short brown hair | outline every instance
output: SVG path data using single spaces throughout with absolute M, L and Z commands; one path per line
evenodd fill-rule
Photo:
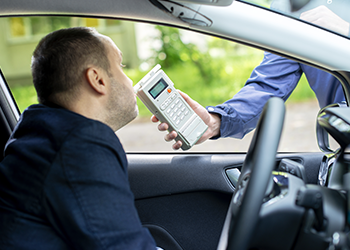
M 109 72 L 109 64 L 106 47 L 95 29 L 84 27 L 76 27 L 74 28 L 62 29 L 49 34 L 42 39 L 37 46 L 33 54 L 31 67 L 32 69 L 33 82 L 37 92 L 39 102 L 44 104 L 47 102 L 53 102 L 59 104 L 59 100 L 63 99 L 57 97 L 64 92 L 68 96 L 74 96 L 74 92 L 77 91 L 85 70 L 88 64 L 92 64 L 101 68 Z

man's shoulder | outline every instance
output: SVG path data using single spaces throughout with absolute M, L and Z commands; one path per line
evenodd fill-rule
M 35 120 L 39 121 L 43 120 L 47 121 L 51 123 L 63 121 L 68 122 L 66 121 L 75 122 L 83 122 L 90 119 L 87 118 L 79 114 L 58 106 L 53 107 L 40 104 L 34 104 L 25 109 L 22 115 L 23 120 L 24 119 L 31 120 L 35 121 Z
M 24 134 L 39 134 L 46 137 L 49 133 L 54 138 L 63 139 L 68 137 L 72 134 L 86 134 L 92 137 L 96 137 L 100 138 L 105 136 L 110 137 L 114 133 L 110 127 L 105 124 L 95 120 L 93 120 L 78 114 L 63 108 L 57 107 L 50 107 L 40 104 L 29 106 L 25 111 L 24 111 L 17 126 L 19 131 Z

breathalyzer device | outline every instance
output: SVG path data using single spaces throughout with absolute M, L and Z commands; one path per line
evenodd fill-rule
M 182 143 L 182 150 L 189 150 L 199 139 L 207 129 L 208 127 L 203 121 L 192 109 L 174 87 L 174 83 L 170 79 L 164 72 L 158 63 L 154 68 L 141 79 L 134 87 L 134 91 L 139 98 L 152 113 L 162 122 L 166 122 L 169 126 L 168 132 L 176 131 L 178 135 L 176 141 L 180 140 Z

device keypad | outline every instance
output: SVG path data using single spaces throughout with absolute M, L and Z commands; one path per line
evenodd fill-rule
M 176 93 L 168 98 L 162 103 L 161 108 L 163 110 L 167 109 L 166 110 L 167 115 L 171 118 L 174 123 L 174 124 L 179 125 L 182 120 L 189 114 L 189 110 L 186 106 L 181 99 L 177 98 Z
M 177 96 L 175 92 L 174 94 L 170 96 L 162 103 L 160 107 L 162 109 L 160 110 L 165 110 L 169 105 L 171 103 L 175 100 Z M 172 108 L 176 107 L 175 106 L 175 103 L 171 105 Z

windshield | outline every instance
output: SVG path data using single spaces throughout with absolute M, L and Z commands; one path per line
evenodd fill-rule
M 249 1 L 243 1 L 266 8 L 268 8 L 272 10 L 294 18 L 297 18 L 302 20 L 332 31 L 344 36 L 349 37 L 349 29 L 350 15 L 349 17 L 350 1 L 320 0 L 303 0 L 299 1 L 291 0 L 251 0 Z

